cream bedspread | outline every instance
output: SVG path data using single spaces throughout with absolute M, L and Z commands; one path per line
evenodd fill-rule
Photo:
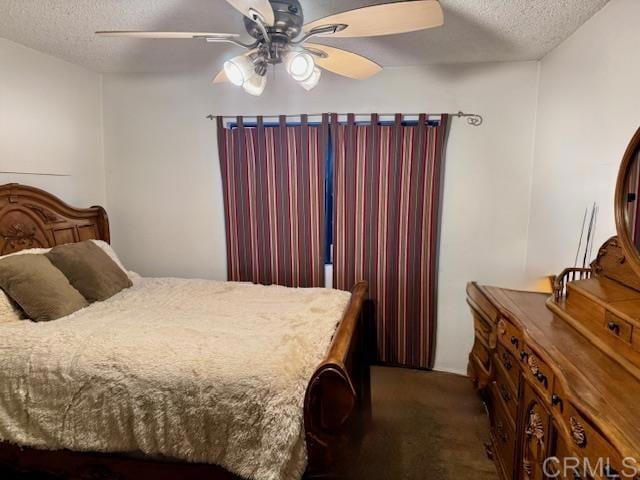
M 25 446 L 49 449 L 110 452 L 140 452 L 194 462 L 216 463 L 243 477 L 259 480 L 299 479 L 306 466 L 303 418 L 303 398 L 309 378 L 327 350 L 334 330 L 349 300 L 349 293 L 332 290 L 256 286 L 252 284 L 163 278 L 137 280 L 131 288 L 102 303 L 96 303 L 69 316 L 46 324 L 20 321 L 0 325 L 0 439 Z

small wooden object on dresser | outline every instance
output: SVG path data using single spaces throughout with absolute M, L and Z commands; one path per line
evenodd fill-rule
M 568 268 L 555 279 L 553 295 L 482 286 L 472 282 L 466 287 L 475 325 L 475 342 L 469 358 L 469 374 L 486 403 L 491 425 L 488 452 L 495 462 L 501 479 L 538 480 L 549 478 L 572 479 L 640 479 L 640 326 L 640 128 L 627 149 L 621 165 L 616 189 L 615 204 L 617 235 L 604 243 L 590 268 Z

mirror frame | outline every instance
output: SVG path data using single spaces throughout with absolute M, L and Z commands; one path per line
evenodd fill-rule
M 623 156 L 617 178 L 614 203 L 614 210 L 616 227 L 619 243 L 623 250 L 626 260 L 632 268 L 635 273 L 640 277 L 640 254 L 631 239 L 626 224 L 625 214 L 627 206 L 626 197 L 626 184 L 627 174 L 632 162 L 637 158 L 640 151 L 640 127 L 638 129 L 631 140 Z

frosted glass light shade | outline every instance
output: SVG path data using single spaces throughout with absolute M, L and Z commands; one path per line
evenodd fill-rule
M 266 86 L 267 81 L 266 76 L 262 76 L 255 74 L 249 78 L 243 85 L 245 92 L 251 95 L 256 96 L 260 96 L 263 92 Z
M 314 74 L 315 64 L 313 57 L 309 53 L 303 52 L 292 52 L 287 55 L 286 64 L 288 73 L 297 81 L 301 82 L 307 80 Z
M 236 86 L 242 86 L 254 73 L 254 65 L 250 58 L 243 55 L 234 58 L 224 63 L 224 71 L 229 81 Z
M 321 71 L 319 68 L 315 67 L 310 77 L 306 80 L 298 83 L 306 90 L 309 91 L 317 86 L 321 77 Z

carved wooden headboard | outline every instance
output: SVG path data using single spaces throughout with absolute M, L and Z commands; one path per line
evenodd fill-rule
M 77 242 L 89 239 L 97 239 L 109 242 L 110 238 L 108 218 L 105 210 L 98 206 L 85 209 L 73 208 L 58 198 L 40 189 L 13 183 L 0 186 L 0 256 L 28 248 L 47 248 L 62 244 Z

